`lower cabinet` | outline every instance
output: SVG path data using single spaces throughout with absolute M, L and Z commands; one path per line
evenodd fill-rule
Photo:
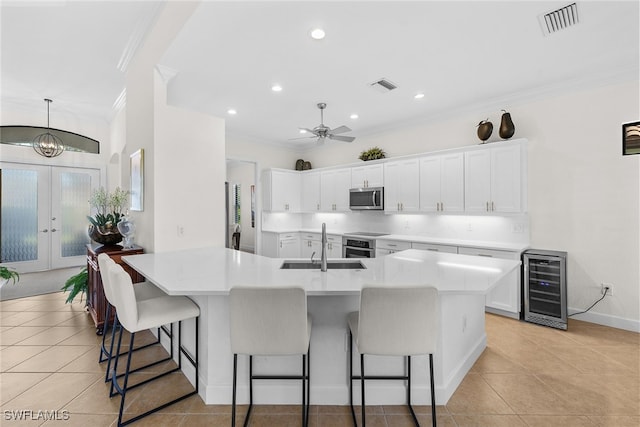
M 486 297 L 486 311 L 518 319 L 520 317 L 521 299 L 521 283 L 520 268 L 513 272 L 502 279 L 490 293 Z M 520 252 L 515 252 L 465 247 L 458 247 L 458 254 L 492 257 L 516 260 L 520 260 Z
M 300 233 L 301 238 L 300 245 L 300 258 L 311 258 L 312 254 L 314 259 L 320 259 L 322 250 L 321 233 Z M 327 234 L 327 246 L 326 248 L 327 258 L 342 258 L 342 239 L 341 235 L 333 235 Z
M 397 252 L 409 249 L 411 248 L 411 242 L 403 241 L 381 240 L 376 240 L 376 257 L 388 255 Z
M 411 248 L 414 249 L 431 251 L 449 253 L 458 253 L 458 249 L 457 246 L 444 245 L 438 244 L 423 243 L 417 242 L 411 242 Z
M 262 240 L 262 255 L 273 258 L 300 258 L 300 238 L 299 233 L 295 232 L 285 233 L 280 233 L 264 232 Z

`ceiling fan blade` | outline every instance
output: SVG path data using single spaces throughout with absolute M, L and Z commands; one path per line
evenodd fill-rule
M 339 126 L 338 128 L 334 129 L 331 130 L 330 133 L 336 135 L 334 134 L 338 134 L 348 132 L 352 130 L 348 127 L 343 125 L 344 126 Z
M 303 130 L 314 135 L 319 136 L 319 134 L 318 130 L 306 128 L 298 128 L 299 130 Z
M 355 137 L 347 136 L 329 135 L 329 138 L 335 140 L 346 142 L 351 142 L 355 140 Z
M 287 140 L 295 140 L 306 139 L 317 138 L 317 136 L 315 135 L 310 135 L 312 136 L 307 136 L 294 138 L 290 138 Z

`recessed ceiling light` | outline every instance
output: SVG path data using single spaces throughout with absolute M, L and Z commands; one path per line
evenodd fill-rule
M 422 93 L 418 93 L 413 97 L 416 99 L 420 99 L 424 98 L 425 95 Z
M 230 115 L 236 115 L 237 113 L 238 112 L 234 109 L 231 109 L 227 110 L 227 113 Z
M 351 114 L 350 117 L 352 119 L 357 119 L 359 117 L 358 114 Z
M 271 91 L 278 92 L 282 91 L 283 88 L 280 85 L 276 84 L 274 85 L 273 85 L 271 89 L 273 90 Z
M 325 33 L 323 29 L 319 28 L 315 28 L 317 29 L 313 29 L 310 34 L 312 38 L 316 40 L 320 40 L 324 38 L 325 37 Z

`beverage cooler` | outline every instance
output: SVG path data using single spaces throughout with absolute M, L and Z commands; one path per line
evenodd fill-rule
M 524 252 L 522 256 L 523 270 L 523 317 L 525 321 L 565 330 L 567 329 L 567 309 L 566 252 L 530 249 Z

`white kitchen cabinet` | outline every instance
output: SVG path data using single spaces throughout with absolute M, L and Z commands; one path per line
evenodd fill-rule
M 449 154 L 428 156 L 420 159 L 420 210 L 424 212 L 464 212 L 464 154 L 463 152 Z
M 343 169 L 337 169 L 322 171 L 320 177 L 321 211 L 326 212 L 345 212 L 349 211 L 349 191 L 351 183 L 351 168 L 345 168 Z
M 264 232 L 262 238 L 262 255 L 265 256 L 275 258 L 300 258 L 300 240 L 299 233 L 295 232 L 285 233 Z
M 438 252 L 453 253 L 458 253 L 458 247 L 449 245 L 435 244 L 416 242 L 411 242 L 411 248 L 414 249 L 432 251 Z
M 341 240 L 337 241 L 328 241 L 327 248 L 327 258 L 341 258 L 343 257 L 342 252 L 343 247 L 341 241 Z
M 376 257 L 383 256 L 397 252 L 409 249 L 411 248 L 411 242 L 405 241 L 383 240 L 376 240 Z
M 520 269 L 517 269 L 502 279 L 486 297 L 486 311 L 511 317 L 518 319 L 520 315 L 521 303 L 521 282 Z M 492 257 L 504 259 L 520 260 L 520 252 L 505 251 L 479 248 L 462 247 L 458 247 L 458 253 L 468 255 Z
M 303 172 L 301 175 L 301 212 L 319 212 L 321 207 L 320 194 L 320 171 L 315 171 L 313 172 Z
M 383 176 L 384 176 L 384 172 L 383 164 L 375 164 L 377 165 L 360 166 L 351 168 L 351 188 L 383 187 L 384 183 Z
M 419 159 L 409 159 L 384 163 L 385 212 L 396 213 L 411 212 L 415 212 L 419 210 L 420 191 L 419 186 Z
M 301 177 L 299 173 L 294 171 L 270 169 L 272 170 L 266 170 L 263 174 L 263 208 L 265 211 L 278 212 L 300 212 L 301 183 Z
M 509 213 L 526 211 L 526 184 L 523 179 L 523 175 L 526 175 L 526 162 L 523 160 L 526 156 L 523 143 L 514 142 L 506 145 L 470 151 L 465 152 L 465 211 L 471 213 Z

